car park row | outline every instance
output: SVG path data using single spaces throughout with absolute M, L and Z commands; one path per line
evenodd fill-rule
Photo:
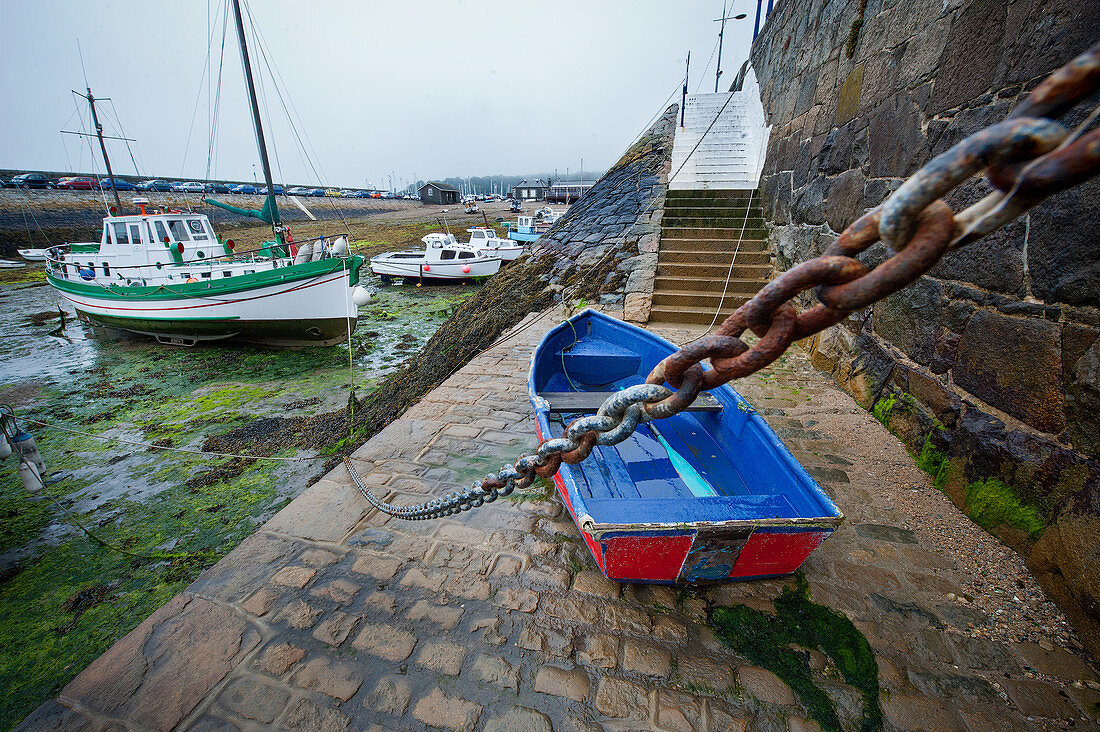
M 114 188 L 119 191 L 135 191 L 197 193 L 267 195 L 267 187 L 248 183 L 234 184 L 223 182 L 173 181 L 162 179 L 154 179 L 136 182 L 114 177 Z M 111 190 L 111 178 L 98 179 L 88 176 L 76 176 L 53 178 L 41 173 L 25 173 L 9 179 L 0 177 L 0 186 L 7 188 L 32 189 L 89 190 Z M 287 189 L 276 183 L 273 187 L 275 195 L 288 195 L 306 197 L 383 198 L 394 198 L 394 194 L 371 191 L 298 186 Z

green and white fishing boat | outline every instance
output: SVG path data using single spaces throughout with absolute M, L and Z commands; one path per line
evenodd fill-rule
M 357 306 L 369 300 L 369 293 L 358 283 L 365 258 L 349 254 L 346 238 L 321 239 L 296 246 L 288 241 L 273 195 L 269 193 L 260 211 L 242 209 L 206 198 L 205 203 L 264 221 L 272 227 L 273 239 L 257 250 L 236 253 L 234 243 L 216 235 L 206 214 L 165 209 L 147 211 L 148 200 L 133 199 L 138 213 L 123 215 L 118 193 L 114 191 L 116 205 L 104 219 L 99 242 L 74 243 L 49 249 L 46 260 L 47 280 L 76 310 L 81 319 L 152 337 L 164 343 L 192 345 L 200 341 L 235 339 L 279 345 L 330 344 L 347 340 L 357 321 Z M 238 1 L 234 0 L 235 19 L 259 152 L 268 192 L 274 190 Z M 113 178 L 95 111 L 95 101 L 89 88 L 87 96 L 109 176 Z

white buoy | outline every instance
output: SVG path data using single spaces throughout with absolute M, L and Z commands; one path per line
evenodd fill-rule
M 356 285 L 353 289 L 351 295 L 352 302 L 357 306 L 363 306 L 369 303 L 371 299 L 371 293 L 360 285 Z
M 18 470 L 21 479 L 26 490 L 31 493 L 38 493 L 43 487 L 43 483 L 40 474 L 35 465 L 25 460 L 20 463 Z
M 312 262 L 320 261 L 324 255 L 324 239 L 318 239 L 314 244 L 312 256 Z
M 331 251 L 334 256 L 345 256 L 348 252 L 348 243 L 345 237 L 341 236 L 334 240 L 331 247 Z
M 4 459 L 12 454 L 12 448 L 6 437 L 0 436 L 0 459 Z
M 44 475 L 46 471 L 45 465 L 34 439 L 29 433 L 20 430 L 11 440 L 13 448 L 21 455 L 24 460 L 34 464 L 40 475 Z

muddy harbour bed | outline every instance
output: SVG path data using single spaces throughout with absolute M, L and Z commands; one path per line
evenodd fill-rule
M 229 343 L 183 348 L 80 323 L 71 310 L 59 317 L 59 299 L 32 269 L 20 276 L 0 285 L 0 306 L 7 315 L 0 324 L 0 403 L 10 404 L 37 441 L 49 472 L 44 493 L 34 496 L 25 490 L 10 457 L 0 473 L 0 682 L 6 693 L 0 705 L 0 729 L 11 726 L 228 551 L 324 473 L 325 463 L 348 446 L 346 433 L 337 439 L 314 418 L 344 408 L 353 390 L 359 399 L 421 347 L 455 307 L 476 290 L 476 286 L 372 286 L 374 298 L 362 309 L 350 345 L 283 350 Z

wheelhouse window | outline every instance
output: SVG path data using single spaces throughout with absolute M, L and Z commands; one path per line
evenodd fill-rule
M 459 252 L 459 259 L 466 259 L 475 258 L 476 255 L 472 252 L 468 252 L 462 251 L 464 252 Z
M 187 223 L 192 239 L 196 241 L 207 240 L 208 236 L 201 220 L 199 219 L 190 219 Z
M 180 242 L 187 242 L 191 240 L 187 233 L 187 228 L 182 219 L 172 219 L 168 221 L 168 227 L 171 233 L 173 240 Z
M 157 241 L 162 242 L 169 238 L 167 231 L 163 222 L 157 219 L 154 223 L 154 227 L 156 231 Z
M 440 260 L 450 260 L 455 259 L 456 252 L 452 250 L 443 250 L 440 255 Z
M 133 223 L 129 225 L 130 242 L 133 244 L 140 244 L 142 240 L 140 224 Z
M 118 245 L 125 245 L 129 243 L 129 240 L 127 230 L 127 226 L 125 223 L 117 222 L 111 225 L 113 230 L 114 242 Z

